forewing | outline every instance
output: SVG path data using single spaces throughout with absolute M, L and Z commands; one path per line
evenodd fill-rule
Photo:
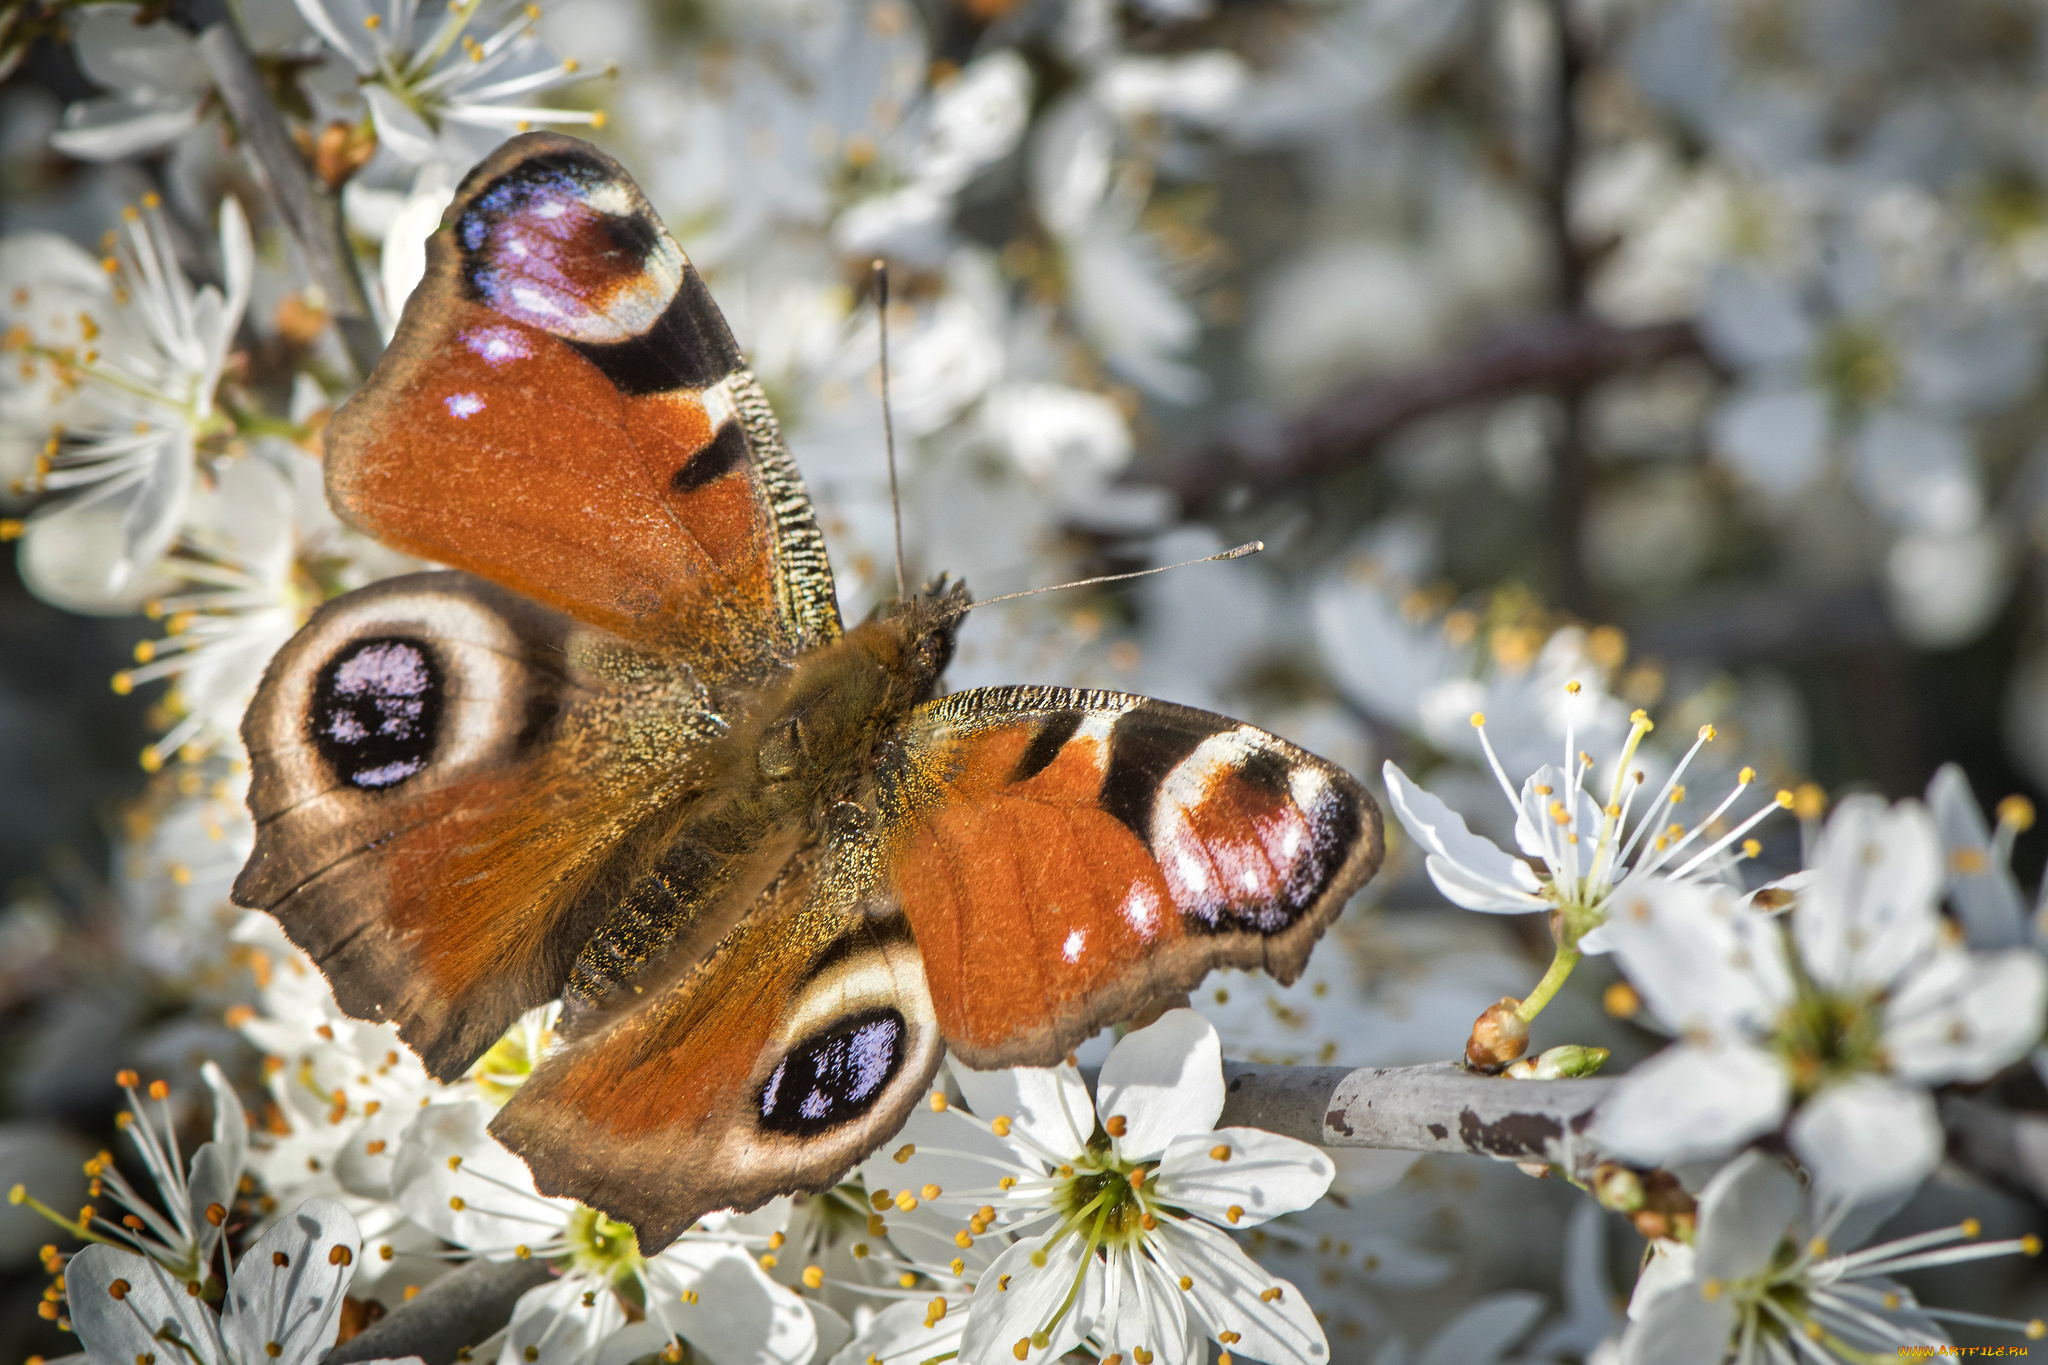
M 830 573 L 808 499 L 767 403 L 702 281 L 621 166 L 588 144 L 556 134 L 515 136 L 469 173 L 428 247 L 428 269 L 372 379 L 338 412 L 326 438 L 329 498 L 348 521 L 407 552 L 474 572 L 624 637 L 686 649 L 706 675 L 739 676 L 833 639 L 841 632 Z
M 970 1066 L 1050 1065 L 1094 1031 L 1190 988 L 1217 966 L 1262 967 L 1284 983 L 1295 979 L 1321 932 L 1378 867 L 1382 851 L 1380 815 L 1369 794 L 1348 773 L 1266 732 L 1210 713 L 1113 692 L 1017 687 L 962 692 L 919 708 L 880 770 L 885 874 L 915 932 L 937 1017 L 949 1048 Z
M 560 995 L 573 957 L 674 822 L 670 816 L 714 771 L 722 726 L 689 670 L 464 573 L 437 572 L 389 579 L 325 604 L 271 663 L 244 722 L 257 843 L 233 890 L 236 902 L 268 911 L 328 975 L 340 1006 L 353 1017 L 391 1020 L 437 1078 L 456 1078 L 525 1010 Z
M 943 1053 L 915 944 L 901 915 L 875 912 L 863 891 L 841 877 L 799 865 L 756 901 L 712 953 L 634 1008 L 599 1013 L 593 1031 L 568 1040 L 546 1058 L 491 1124 L 494 1135 L 527 1160 L 542 1192 L 575 1198 L 635 1226 L 643 1253 L 660 1249 L 713 1209 L 754 1209 L 779 1194 L 827 1189 L 899 1128 L 930 1083 Z

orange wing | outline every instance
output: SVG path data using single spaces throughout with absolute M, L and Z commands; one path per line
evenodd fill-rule
M 886 874 L 917 937 L 939 1025 L 951 1049 L 972 1066 L 1049 1065 L 1098 1028 L 1190 988 L 1215 966 L 1263 967 L 1285 983 L 1297 976 L 1316 938 L 1378 866 L 1382 850 L 1378 807 L 1351 775 L 1269 734 L 1207 712 L 1117 693 L 1017 686 L 965 692 L 922 706 L 880 774 Z
M 713 778 L 723 724 L 688 669 L 462 573 L 438 572 L 385 580 L 324 605 L 272 661 L 242 729 L 251 758 L 256 845 L 233 890 L 237 903 L 268 911 L 329 976 L 341 1007 L 355 1018 L 390 1019 L 436 1077 L 455 1079 L 525 1010 L 560 995 L 579 950 L 613 912 L 620 892 L 651 858 L 674 813 Z
M 658 1251 L 711 1209 L 752 1209 L 781 1193 L 827 1189 L 897 1129 L 928 1087 L 943 1055 L 915 945 L 901 916 L 868 902 L 864 888 L 813 861 L 792 866 L 701 962 L 678 954 L 668 964 L 672 985 L 646 985 L 641 1002 L 589 1016 L 590 1032 L 572 1036 L 539 1065 L 490 1126 L 496 1136 L 527 1160 L 543 1192 L 571 1196 L 634 1225 L 643 1252 Z
M 707 677 L 742 676 L 839 636 L 831 574 L 807 497 L 766 402 L 701 280 L 621 166 L 586 143 L 547 133 L 513 138 L 469 174 L 430 243 L 427 276 L 408 302 L 396 338 L 368 384 L 338 412 L 328 437 L 328 494 L 349 522 L 402 550 L 476 573 L 635 641 L 685 646 Z

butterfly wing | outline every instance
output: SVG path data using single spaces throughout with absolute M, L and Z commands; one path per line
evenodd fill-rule
M 354 1017 L 393 1020 L 436 1077 L 456 1078 L 524 1011 L 560 995 L 574 959 L 694 793 L 709 783 L 723 727 L 701 682 L 670 655 L 648 651 L 464 573 L 438 572 L 388 579 L 325 604 L 273 660 L 244 722 L 257 843 L 233 890 L 237 903 L 268 911 L 328 975 L 342 1008 Z
M 1208 712 L 1113 692 L 1011 686 L 958 693 L 920 707 L 881 766 L 879 792 L 886 874 L 919 945 L 939 1026 L 950 1049 L 971 1066 L 1049 1065 L 1105 1024 L 1133 1016 L 1157 999 L 1188 990 L 1215 966 L 1262 967 L 1284 983 L 1295 979 L 1320 933 L 1379 866 L 1382 850 L 1380 815 L 1370 795 L 1348 773 L 1267 733 Z
M 832 578 L 807 496 L 767 403 L 702 281 L 621 166 L 585 142 L 540 132 L 513 138 L 468 174 L 428 247 L 428 269 L 371 381 L 336 414 L 326 441 L 329 498 L 347 521 L 406 552 L 473 572 L 628 639 L 686 648 L 706 676 L 742 676 L 840 635 Z
M 542 1192 L 573 1197 L 634 1225 L 644 1253 L 660 1250 L 711 1209 L 753 1209 L 781 1193 L 827 1189 L 897 1129 L 929 1086 L 943 1052 L 914 941 L 904 918 L 879 906 L 853 878 L 833 872 L 815 856 L 792 865 L 701 961 L 677 953 L 671 984 L 647 988 L 641 1003 L 588 1016 L 593 1025 L 546 1057 L 491 1124 L 493 1134 L 527 1160 Z M 842 857 L 834 863 L 858 870 L 864 859 Z

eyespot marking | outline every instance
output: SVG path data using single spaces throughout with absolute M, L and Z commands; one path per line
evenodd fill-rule
M 425 642 L 398 636 L 352 641 L 327 662 L 315 680 L 307 726 L 316 749 L 338 779 L 362 790 L 382 790 L 397 786 L 423 771 L 432 754 L 440 723 L 443 698 L 443 673 Z
M 814 1136 L 860 1118 L 879 1100 L 903 1065 L 908 1032 L 901 1012 L 885 1007 L 851 1016 L 801 1041 L 779 1062 L 759 1095 L 760 1124 L 765 1131 L 798 1137 Z

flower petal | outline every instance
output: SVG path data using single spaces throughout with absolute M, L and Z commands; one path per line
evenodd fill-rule
M 1139 1348 L 1166 1360 L 1196 1360 L 1202 1334 L 1189 1315 L 1188 1295 L 1158 1262 L 1130 1247 L 1110 1251 L 1103 1276 L 1102 1306 L 1093 1340 L 1104 1348 L 1103 1355 L 1120 1354 L 1127 1360 L 1136 1359 Z
M 1752 1277 L 1766 1268 L 1786 1235 L 1800 1209 L 1800 1186 L 1782 1161 L 1752 1150 L 1744 1152 L 1715 1175 L 1700 1193 L 1695 1250 L 1695 1277 L 1725 1280 Z
M 1009 1145 L 1032 1161 L 1058 1160 L 1081 1154 L 1094 1130 L 1094 1105 L 1077 1071 L 1073 1067 L 1041 1068 L 1011 1068 L 978 1072 L 954 1061 L 952 1071 L 970 1110 L 984 1120 L 1009 1117 L 1013 1136 Z
M 928 1307 L 925 1301 L 907 1301 L 889 1305 L 874 1316 L 869 1325 L 829 1359 L 828 1365 L 867 1365 L 874 1360 L 886 1365 L 914 1365 L 927 1360 L 958 1355 L 969 1316 L 965 1305 L 951 1310 L 939 1321 L 928 1326 Z
M 1097 1086 L 1098 1107 L 1105 1123 L 1121 1116 L 1126 1126 L 1117 1148 L 1125 1160 L 1138 1161 L 1157 1157 L 1177 1136 L 1210 1132 L 1221 1112 L 1224 1099 L 1220 1042 L 1213 1026 L 1193 1009 L 1168 1010 L 1157 1022 L 1127 1034 L 1104 1060 Z
M 1824 1197 L 1853 1203 L 1882 1198 L 1913 1187 L 1934 1170 L 1943 1152 L 1943 1135 L 1931 1097 L 1922 1089 L 1874 1076 L 1861 1076 L 1827 1087 L 1802 1106 L 1787 1129 L 1791 1150 L 1814 1175 L 1817 1191 Z
M 176 1358 L 175 1348 L 164 1350 L 165 1342 L 173 1337 L 195 1346 L 202 1358 L 210 1359 L 217 1353 L 215 1318 L 200 1299 L 147 1258 L 102 1243 L 85 1247 L 65 1265 L 65 1285 L 72 1324 L 93 1362 L 131 1362 L 159 1352 Z M 111 1292 L 117 1281 L 126 1283 L 118 1300 Z
M 1548 908 L 1548 904 L 1535 894 L 1541 885 L 1528 865 L 1483 837 L 1472 833 L 1463 819 L 1442 800 L 1414 783 L 1390 760 L 1382 766 L 1389 802 L 1404 828 L 1429 854 L 1433 880 L 1440 876 L 1435 860 L 1440 859 L 1458 869 L 1453 884 L 1477 896 L 1480 887 L 1500 901 L 1502 908 L 1518 905 L 1530 910 Z M 1458 904 L 1465 905 L 1440 879 L 1439 887 Z
M 1790 1098 L 1790 1083 L 1781 1065 L 1769 1053 L 1744 1043 L 1713 1046 L 1679 1043 L 1646 1060 L 1620 1079 L 1613 1093 L 1600 1105 L 1595 1122 L 1596 1139 L 1605 1150 L 1626 1159 L 1661 1164 L 1720 1155 L 1750 1138 L 1778 1126 Z
M 1431 1341 L 1416 1365 L 1494 1365 L 1533 1325 L 1547 1304 L 1543 1296 L 1529 1291 L 1511 1291 L 1487 1297 L 1460 1313 Z
M 1052 1321 L 1082 1268 L 1087 1244 L 1084 1237 L 1070 1233 L 1048 1248 L 1046 1237 L 1029 1238 L 1010 1247 L 984 1273 L 977 1286 L 960 1348 L 962 1361 L 991 1361 L 1010 1358 L 1039 1363 L 1053 1362 L 1080 1343 L 1095 1324 L 1087 1312 L 1089 1295 L 1080 1296 L 1056 1324 Z M 1046 1346 L 1030 1344 L 1035 1333 L 1047 1331 Z M 1045 1263 L 1034 1266 L 1032 1256 L 1043 1249 Z M 1013 1355 L 1019 1342 L 1028 1344 L 1024 1355 Z M 1088 1266 L 1089 1276 L 1100 1276 L 1100 1268 Z
M 338 1331 L 342 1302 L 361 1243 L 352 1215 L 335 1201 L 314 1198 L 280 1220 L 244 1252 L 231 1277 L 219 1328 L 231 1361 L 271 1360 L 283 1365 L 316 1362 L 333 1343 Z
M 616 1295 L 609 1292 L 591 1293 L 604 1287 L 583 1275 L 569 1274 L 523 1293 L 515 1304 L 498 1360 L 500 1365 L 581 1365 L 606 1339 L 626 1325 L 626 1318 Z
M 1860 795 L 1844 799 L 1824 827 L 1811 860 L 1817 876 L 1793 915 L 1794 938 L 1807 969 L 1823 987 L 1844 993 L 1886 989 L 1906 968 L 1921 961 L 1932 946 L 1937 929 L 1935 901 L 1943 884 L 1941 840 L 1925 807 L 1912 800 L 1888 807 L 1880 797 Z
M 1710 1300 L 1702 1296 L 1698 1282 L 1687 1282 L 1657 1296 L 1625 1333 L 1620 1352 L 1620 1365 L 1721 1365 L 1733 1344 L 1738 1312 L 1726 1294 Z
M 471 1100 L 433 1105 L 419 1110 L 406 1131 L 391 1178 L 394 1200 L 415 1222 L 456 1245 L 477 1252 L 502 1254 L 545 1239 L 574 1206 L 569 1201 L 548 1199 L 536 1193 L 528 1167 L 486 1131 L 494 1111 L 486 1103 Z
M 768 1276 L 751 1254 L 732 1246 L 684 1240 L 647 1262 L 647 1283 L 652 1294 L 647 1317 L 684 1337 L 721 1365 L 802 1365 L 810 1360 L 818 1347 L 817 1324 L 801 1299 Z M 694 1302 L 682 1298 L 684 1289 L 694 1292 Z
M 1997 953 L 1974 953 L 1952 948 L 1937 948 L 1925 966 L 1909 975 L 1885 1006 L 1883 1040 L 1891 1071 L 1902 1078 L 1928 1083 L 1951 1080 L 1982 1080 L 2025 1055 L 2040 1038 L 2048 993 L 2048 967 L 2033 949 L 2017 948 Z
M 1159 1200 L 1215 1221 L 1241 1227 L 1256 1225 L 1276 1216 L 1310 1207 L 1328 1190 L 1335 1173 L 1334 1163 L 1320 1149 L 1298 1140 L 1252 1128 L 1229 1128 L 1209 1133 L 1182 1135 L 1168 1145 L 1150 1187 Z M 1232 1208 L 1239 1210 L 1235 1219 L 1228 1215 Z
M 1611 902 L 1599 938 L 1658 1019 L 1675 1032 L 1699 1030 L 1732 1040 L 1767 1031 L 1794 992 L 1778 929 L 1771 919 L 1742 907 L 1728 887 L 1645 877 L 1622 888 Z
M 1307 1300 L 1293 1284 L 1277 1279 L 1247 1257 L 1228 1234 L 1197 1221 L 1161 1218 L 1153 1237 L 1167 1271 L 1192 1279 L 1187 1302 L 1195 1317 L 1206 1323 L 1212 1338 L 1230 1330 L 1240 1337 L 1231 1350 L 1266 1363 L 1329 1361 L 1328 1341 Z

